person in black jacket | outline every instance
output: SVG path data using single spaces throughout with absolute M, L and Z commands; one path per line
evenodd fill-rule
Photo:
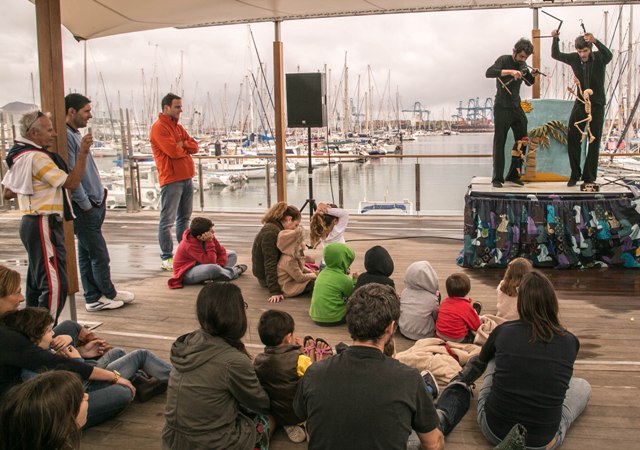
M 496 78 L 496 84 L 497 90 L 494 103 L 494 117 L 495 131 L 493 145 L 493 172 L 492 183 L 493 187 L 500 188 L 504 182 L 505 146 L 507 135 L 511 128 L 516 142 L 527 136 L 527 119 L 522 109 L 519 91 L 523 80 L 527 86 L 531 86 L 535 81 L 534 76 L 538 73 L 537 69 L 529 70 L 526 61 L 533 52 L 533 45 L 529 40 L 522 38 L 515 44 L 512 54 L 500 56 L 486 72 L 486 78 Z M 509 169 L 510 178 L 507 180 L 523 186 L 516 171 Z
M 374 246 L 365 253 L 364 263 L 366 271 L 359 276 L 356 284 L 354 290 L 368 283 L 378 283 L 391 286 L 391 287 L 395 288 L 395 282 L 389 277 L 393 274 L 394 268 L 394 263 L 392 258 L 386 249 L 381 246 Z
M 558 30 L 552 30 L 552 58 L 567 64 L 571 66 L 576 79 L 582 90 L 591 89 L 593 93 L 590 96 L 592 118 L 590 124 L 590 129 L 594 138 L 589 144 L 584 169 L 581 173 L 580 163 L 583 135 L 573 124 L 587 118 L 584 100 L 577 98 L 575 102 L 569 119 L 568 150 L 571 173 L 567 186 L 575 186 L 578 180 L 583 179 L 585 184 L 595 182 L 597 175 L 598 160 L 603 126 L 606 101 L 605 96 L 605 77 L 606 65 L 611 61 L 613 56 L 610 50 L 590 33 L 586 33 L 576 38 L 575 43 L 576 53 L 561 53 L 559 47 L 559 34 Z M 598 50 L 595 53 L 592 49 L 594 43 Z

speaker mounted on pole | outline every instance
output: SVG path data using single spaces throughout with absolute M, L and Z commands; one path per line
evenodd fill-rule
M 327 126 L 326 98 L 325 77 L 324 73 L 295 73 L 286 75 L 287 122 L 289 128 L 306 128 L 308 145 L 308 183 L 309 195 L 305 202 L 300 209 L 302 212 L 308 204 L 310 218 L 317 208 L 313 195 L 313 174 L 311 140 L 311 128 L 321 128 Z

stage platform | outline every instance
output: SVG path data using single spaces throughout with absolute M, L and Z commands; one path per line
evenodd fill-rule
M 624 182 L 622 178 L 608 177 L 598 178 L 599 192 L 580 191 L 580 184 L 569 188 L 565 182 L 528 182 L 523 187 L 507 181 L 502 188 L 494 188 L 489 177 L 474 177 L 471 181 L 465 200 L 464 225 L 464 247 L 458 259 L 459 265 L 470 268 L 487 267 L 504 267 L 514 258 L 523 257 L 530 259 L 535 267 L 575 268 L 604 267 L 615 266 L 638 269 L 640 250 L 640 196 L 637 188 Z

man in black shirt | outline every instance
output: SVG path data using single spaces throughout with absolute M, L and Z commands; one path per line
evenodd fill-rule
M 523 80 L 527 86 L 531 86 L 535 81 L 534 75 L 538 74 L 537 70 L 529 71 L 526 61 L 533 52 L 533 45 L 529 40 L 522 38 L 515 44 L 512 54 L 500 56 L 491 67 L 486 70 L 486 78 L 496 78 L 496 84 L 497 90 L 494 103 L 494 122 L 495 128 L 493 146 L 493 172 L 492 183 L 493 187 L 501 188 L 504 182 L 505 144 L 508 132 L 512 130 L 516 142 L 527 135 L 527 119 L 522 109 L 519 91 Z M 510 178 L 507 180 L 523 186 L 516 171 L 509 169 Z
M 575 40 L 576 53 L 561 53 L 559 47 L 559 34 L 558 30 L 552 30 L 552 58 L 570 65 L 577 80 L 580 84 L 582 91 L 590 88 L 593 92 L 590 97 L 591 105 L 591 116 L 590 129 L 594 139 L 589 143 L 584 169 L 581 173 L 580 163 L 583 135 L 573 124 L 587 118 L 584 102 L 577 98 L 575 102 L 569 119 L 568 150 L 571 173 L 567 186 L 575 186 L 578 180 L 582 178 L 585 183 L 592 183 L 596 180 L 601 137 L 603 128 L 606 99 L 604 86 L 606 65 L 611 61 L 613 56 L 610 50 L 590 33 L 586 33 Z M 599 51 L 592 52 L 593 43 Z

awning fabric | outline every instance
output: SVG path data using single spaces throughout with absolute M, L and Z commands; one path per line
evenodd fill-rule
M 547 7 L 560 6 L 601 6 L 621 4 L 639 4 L 640 0 L 492 0 L 485 1 L 478 0 L 61 0 L 62 24 L 78 39 L 89 39 L 138 31 L 172 27 L 187 28 L 245 23 L 353 16 L 455 10 Z

